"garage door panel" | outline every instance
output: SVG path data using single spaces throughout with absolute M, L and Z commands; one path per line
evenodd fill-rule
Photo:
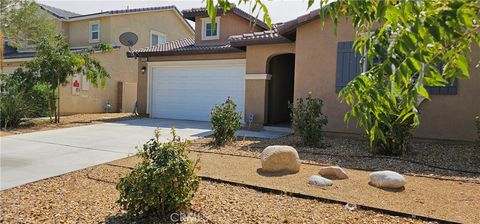
M 245 71 L 245 66 L 226 66 L 215 61 L 204 62 L 211 65 L 193 66 L 187 61 L 183 66 L 181 63 L 175 67 L 165 67 L 159 66 L 153 68 L 151 83 L 151 116 L 161 118 L 183 119 L 208 121 L 210 118 L 210 112 L 214 105 L 223 103 L 229 95 L 237 104 L 239 112 L 243 112 L 244 105 L 245 83 L 244 79 Z

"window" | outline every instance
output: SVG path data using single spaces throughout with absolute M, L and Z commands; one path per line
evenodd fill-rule
M 202 18 L 202 40 L 212 40 L 219 39 L 220 25 L 220 17 L 217 17 L 214 24 L 213 22 L 213 25 L 210 18 Z
M 166 42 L 166 35 L 163 34 L 159 32 L 155 31 L 151 31 L 150 34 L 151 39 L 150 40 L 151 46 L 154 46 L 162 44 Z
M 99 21 L 91 21 L 89 24 L 90 33 L 89 36 L 89 42 L 98 42 L 100 39 L 100 26 Z

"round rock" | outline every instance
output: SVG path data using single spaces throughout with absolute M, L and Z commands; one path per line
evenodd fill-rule
M 330 178 L 335 179 L 347 179 L 348 177 L 346 173 L 341 167 L 337 166 L 328 166 L 326 167 L 322 167 L 319 172 L 319 175 Z
M 373 172 L 369 174 L 370 178 L 371 184 L 377 187 L 384 188 L 400 188 L 404 187 L 405 183 L 405 178 L 400 174 L 396 172 L 387 170 L 385 171 L 379 171 Z
M 321 186 L 329 186 L 333 185 L 333 181 L 331 180 L 318 175 L 314 175 L 310 177 L 308 183 L 312 185 Z
M 282 146 L 276 145 L 278 146 L 269 146 L 263 150 L 261 156 L 262 172 L 269 172 L 295 173 L 300 170 L 300 160 L 297 151 L 293 147 L 289 146 Z

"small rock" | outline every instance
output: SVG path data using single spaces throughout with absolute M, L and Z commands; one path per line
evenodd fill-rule
M 324 177 L 327 177 L 335 179 L 347 179 L 348 177 L 346 173 L 341 167 L 337 166 L 327 166 L 329 167 L 324 167 L 320 169 L 319 174 L 320 175 Z
M 388 171 L 381 171 L 373 172 L 369 174 L 371 182 L 371 184 L 377 187 L 388 188 L 400 188 L 404 186 L 405 184 L 405 178 L 400 174 L 396 172 L 390 171 L 386 170 Z
M 321 186 L 329 186 L 333 185 L 333 181 L 331 180 L 318 175 L 314 175 L 310 177 L 308 183 L 312 185 Z
M 269 146 L 264 149 L 261 155 L 262 171 L 267 172 L 280 172 L 295 173 L 300 170 L 300 160 L 297 151 L 293 147 L 289 146 Z

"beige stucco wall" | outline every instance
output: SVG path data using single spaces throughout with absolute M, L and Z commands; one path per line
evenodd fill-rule
M 100 37 L 102 42 L 114 44 L 121 47 L 112 52 L 104 53 L 95 53 L 91 55 L 100 61 L 100 62 L 111 76 L 107 81 L 105 88 L 95 88 L 92 84 L 87 91 L 82 90 L 79 95 L 72 95 L 71 77 L 69 79 L 70 83 L 61 87 L 60 98 L 61 113 L 65 114 L 102 112 L 104 104 L 109 101 L 112 106 L 112 112 L 117 112 L 119 109 L 117 104 L 118 98 L 118 82 L 125 82 L 130 84 L 129 91 L 136 95 L 137 90 L 132 90 L 131 86 L 137 83 L 138 75 L 138 63 L 136 59 L 129 59 L 126 57 L 127 47 L 121 46 L 118 39 L 121 33 L 128 31 L 136 33 L 139 37 L 139 42 L 133 47 L 138 48 L 149 46 L 150 42 L 150 31 L 152 30 L 167 34 L 167 41 L 190 37 L 193 37 L 194 33 L 183 20 L 174 10 L 166 10 L 153 12 L 126 14 L 78 21 L 64 22 L 57 21 L 56 24 L 59 30 L 68 28 L 68 36 L 67 40 L 71 47 L 83 47 L 96 43 L 89 43 L 88 39 L 89 35 L 89 21 L 100 20 Z M 4 71 L 12 71 L 20 64 L 16 63 L 4 63 Z M 130 105 L 135 103 L 136 97 L 128 96 L 124 96 L 124 104 Z
M 475 66 L 480 60 L 480 48 L 476 45 L 472 47 L 470 73 L 471 77 L 467 80 L 465 79 L 459 80 L 458 84 L 457 95 L 431 95 L 431 101 L 425 101 L 420 105 L 421 121 L 420 126 L 416 131 L 415 136 L 419 137 L 428 138 L 454 139 L 465 140 L 474 140 L 476 137 L 475 116 L 480 115 L 480 68 L 475 68 Z
M 162 11 L 127 14 L 70 22 L 70 42 L 71 46 L 85 46 L 91 44 L 88 42 L 89 28 L 89 21 L 100 20 L 100 37 L 102 42 L 109 43 L 121 47 L 120 49 L 107 53 L 96 53 L 92 55 L 99 60 L 112 77 L 108 79 L 104 89 L 91 86 L 88 91 L 81 91 L 80 96 L 72 95 L 71 83 L 62 88 L 61 108 L 63 113 L 95 112 L 99 112 L 103 111 L 103 106 L 108 100 L 112 107 L 111 111 L 116 112 L 120 110 L 118 103 L 118 82 L 133 83 L 137 83 L 138 75 L 138 62 L 134 59 L 128 59 L 126 55 L 128 48 L 121 45 L 118 39 L 121 34 L 128 31 L 136 33 L 140 37 L 134 48 L 142 48 L 150 45 L 150 34 L 151 30 L 163 33 L 167 36 L 167 41 L 185 38 L 193 36 L 193 32 L 178 14 L 173 10 L 166 10 Z M 137 97 L 127 96 L 123 96 L 124 104 L 131 105 L 135 103 Z M 138 92 L 129 88 L 130 92 Z M 123 107 L 127 109 L 131 107 Z
M 6 60 L 5 62 L 4 60 L 2 67 L 1 65 L 0 73 L 6 74 L 10 74 L 12 73 L 19 67 L 24 63 L 24 61 L 12 62 L 10 62 Z
M 261 45 L 252 45 L 247 47 L 246 56 L 246 74 L 267 74 L 269 59 L 274 56 L 289 53 L 295 53 L 295 43 L 289 43 L 287 44 Z M 251 112 L 255 116 L 254 123 L 255 127 L 260 127 L 264 124 L 267 115 L 268 95 L 268 80 L 246 79 L 246 86 L 245 107 L 246 119 Z
M 168 41 L 176 40 L 188 37 L 192 37 L 194 33 L 188 25 L 182 21 L 183 19 L 173 10 L 164 10 L 166 11 L 129 14 L 118 16 L 112 16 L 110 23 L 110 42 L 120 46 L 121 44 L 118 39 L 121 34 L 125 32 L 133 32 L 138 35 L 139 39 L 134 48 L 138 49 L 139 48 L 150 46 L 150 32 L 151 30 L 159 32 L 166 35 Z
M 71 47 L 82 47 L 91 45 L 97 43 L 90 43 L 89 40 L 90 31 L 89 29 L 89 25 L 91 21 L 99 21 L 100 29 L 100 42 L 110 43 L 111 39 L 111 17 L 100 17 L 102 18 L 97 18 L 89 20 L 84 20 L 68 22 L 69 35 L 68 42 Z
M 139 39 L 134 48 L 142 48 L 150 45 L 150 31 L 156 31 L 166 35 L 168 41 L 194 36 L 194 33 L 191 29 L 176 12 L 175 10 L 164 10 L 162 11 L 156 11 L 139 13 L 123 14 L 97 18 L 88 19 L 76 21 L 71 21 L 67 22 L 69 31 L 69 44 L 73 47 L 86 46 L 94 44 L 89 42 L 89 23 L 93 21 L 99 21 L 100 25 L 100 41 L 102 42 L 114 44 L 120 47 L 119 36 L 125 32 L 133 32 L 137 34 Z
M 231 12 L 224 14 L 217 15 L 220 17 L 220 32 L 219 39 L 215 40 L 202 40 L 202 31 L 203 33 L 202 24 L 202 19 L 207 17 L 195 17 L 195 31 L 196 29 L 195 38 L 195 44 L 198 45 L 221 44 L 228 42 L 228 38 L 233 35 L 237 35 L 247 33 L 261 31 L 264 29 L 258 26 L 253 26 L 253 24 L 241 17 Z
M 336 60 L 337 41 L 350 41 L 354 39 L 354 30 L 348 22 L 341 20 L 337 36 L 334 35 L 332 24 L 327 22 L 323 30 L 319 21 L 314 21 L 297 28 L 296 53 L 295 98 L 307 96 L 309 90 L 315 96 L 324 100 L 324 112 L 328 117 L 329 122 L 325 130 L 335 132 L 364 133 L 359 129 L 355 129 L 356 123 L 353 119 L 348 127 L 343 120 L 344 113 L 349 109 L 347 105 L 340 103 L 335 92 Z M 415 132 L 415 137 L 424 138 L 460 140 L 474 140 L 476 131 L 474 125 L 474 115 L 480 113 L 480 70 L 474 68 L 474 62 L 470 68 L 472 76 L 470 80 L 460 80 L 457 95 L 432 95 L 432 101 L 423 103 L 420 108 L 422 116 L 420 128 Z M 480 51 L 476 45 L 473 49 L 472 61 L 479 62 Z
M 244 52 L 237 53 L 213 54 L 186 55 L 170 56 L 159 56 L 147 58 L 149 62 L 162 61 L 181 61 L 204 60 L 229 59 L 245 59 L 246 56 Z M 148 81 L 147 83 L 148 75 L 147 77 L 148 72 L 147 59 L 138 59 L 138 64 L 137 68 L 138 78 L 137 99 L 138 105 L 138 112 L 141 114 L 146 114 L 147 100 L 147 89 Z M 145 73 L 142 73 L 141 70 L 144 66 L 145 70 Z M 132 61 L 136 61 L 135 59 L 131 59 Z

